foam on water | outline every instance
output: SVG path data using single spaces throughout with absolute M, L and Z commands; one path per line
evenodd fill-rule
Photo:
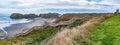
M 27 19 L 12 19 L 8 17 L 10 16 L 0 16 L 0 29 L 2 29 L 2 30 L 6 27 L 11 26 L 13 24 L 22 23 L 26 23 L 31 21 Z
M 0 36 L 0 38 L 5 38 L 9 37 L 7 31 L 3 29 L 6 27 L 8 27 L 12 25 L 13 24 L 23 23 L 27 23 L 31 21 L 32 20 L 24 19 L 12 19 L 8 16 L 1 16 L 0 14 L 0 30 L 2 30 L 5 34 L 5 36 Z

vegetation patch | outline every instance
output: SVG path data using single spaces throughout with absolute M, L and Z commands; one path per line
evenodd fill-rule
M 8 39 L 6 39 L 0 40 L 0 44 L 4 44 L 3 45 L 5 44 L 8 45 L 6 44 L 10 45 L 11 43 L 11 45 L 15 44 L 24 45 L 32 45 L 37 42 L 41 41 L 53 35 L 60 30 L 60 27 L 45 27 L 47 28 L 43 28 L 36 30 L 35 30 L 26 35 L 21 36 Z
M 97 26 L 90 32 L 88 34 L 85 41 L 86 43 L 86 45 L 120 45 L 119 41 L 120 43 L 120 15 L 116 15 L 116 16 L 111 17 L 105 20 L 98 26 Z

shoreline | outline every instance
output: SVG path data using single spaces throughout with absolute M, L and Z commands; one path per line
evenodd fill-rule
M 10 25 L 12 26 L 6 27 L 4 29 L 7 33 L 7 38 L 13 37 L 22 33 L 23 33 L 23 31 L 30 31 L 28 30 L 36 26 L 41 26 L 45 25 L 46 21 L 48 23 L 52 23 L 55 19 L 56 18 L 51 18 L 47 19 L 43 18 L 33 18 L 35 19 L 30 19 L 28 20 L 33 20 L 27 23 L 22 23 L 14 24 Z M 26 32 L 24 32 L 24 33 L 25 33 Z

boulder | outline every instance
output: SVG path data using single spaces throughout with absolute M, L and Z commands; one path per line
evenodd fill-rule
M 49 13 L 45 14 L 40 14 L 39 17 L 46 18 L 55 18 L 59 17 L 59 14 L 57 13 Z

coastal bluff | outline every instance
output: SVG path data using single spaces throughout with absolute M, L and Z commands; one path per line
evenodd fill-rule
M 32 13 L 26 14 L 16 13 L 12 13 L 10 17 L 11 18 L 35 18 L 39 17 L 46 18 L 58 18 L 60 14 L 56 13 L 52 13 L 40 14 L 39 15 Z

